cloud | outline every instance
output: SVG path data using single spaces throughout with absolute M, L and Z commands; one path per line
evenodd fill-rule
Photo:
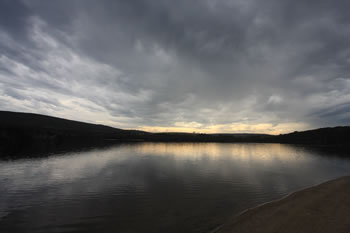
M 346 11 L 350 6 L 349 1 L 311 0 L 306 1 L 248 0 L 221 0 L 169 1 L 141 0 L 91 1 L 49 2 L 33 0 L 29 1 L 5 1 L 6 17 L 14 19 L 0 22 L 0 88 L 2 109 L 36 112 L 95 122 L 104 122 L 118 127 L 155 129 L 216 130 L 220 132 L 250 130 L 281 132 L 332 125 L 349 124 L 347 112 L 350 101 L 350 48 L 348 39 L 350 35 L 350 17 Z

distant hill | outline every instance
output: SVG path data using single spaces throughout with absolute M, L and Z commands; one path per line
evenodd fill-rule
M 109 133 L 146 133 L 146 132 L 134 130 L 124 130 L 103 125 L 99 124 L 94 124 L 71 120 L 55 117 L 37 114 L 29 113 L 25 113 L 4 111 L 0 111 L 0 128 L 10 128 L 37 129 L 58 130 L 67 132 L 86 133 L 108 134 Z
M 64 151 L 79 148 L 83 148 L 109 144 L 113 142 L 117 142 L 136 141 L 143 137 L 146 132 L 134 130 L 124 130 L 107 126 L 87 123 L 48 116 L 37 114 L 0 111 L 0 157 L 15 154 L 36 152 L 40 153 L 44 153 L 52 151 Z
M 99 133 L 103 132 L 108 133 L 117 131 L 119 132 L 123 130 L 118 129 L 107 126 L 87 123 L 60 118 L 37 114 L 29 113 L 10 112 L 6 111 L 0 111 L 0 127 L 5 128 L 21 128 L 30 129 L 34 128 L 39 129 L 55 129 L 65 131 L 90 132 Z
M 324 145 L 342 146 L 347 145 L 350 138 L 350 127 L 348 126 L 329 128 L 324 128 L 280 135 L 254 134 L 213 134 L 179 133 L 175 132 L 169 133 L 152 133 L 134 130 L 124 130 L 103 125 L 87 123 L 48 116 L 37 114 L 0 111 L 0 157 L 34 153 L 44 153 L 70 150 L 79 148 L 92 147 L 103 145 L 109 145 L 113 143 L 146 141 L 159 142 L 244 142 L 267 143 L 280 143 L 301 144 Z
M 350 126 L 340 126 L 336 127 L 332 127 L 310 130 L 299 132 L 295 132 L 287 134 L 276 136 L 276 140 L 281 143 L 309 144 L 328 145 L 349 145 L 350 141 Z

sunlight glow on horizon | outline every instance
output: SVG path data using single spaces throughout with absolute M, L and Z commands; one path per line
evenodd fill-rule
M 173 132 L 196 133 L 206 133 L 210 134 L 215 133 L 252 133 L 271 134 L 275 135 L 294 132 L 294 131 L 298 131 L 305 130 L 309 128 L 307 124 L 301 123 L 284 123 L 280 124 L 264 123 L 249 124 L 245 123 L 221 124 L 195 127 L 190 126 L 194 124 L 192 122 L 188 124 L 188 127 L 185 126 L 187 125 L 166 127 L 148 126 L 142 126 L 135 129 L 150 132 Z

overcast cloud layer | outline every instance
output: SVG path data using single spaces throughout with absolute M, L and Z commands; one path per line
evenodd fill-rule
M 110 125 L 118 127 L 151 130 L 214 132 L 257 132 L 276 133 L 320 127 L 350 124 L 350 0 L 312 0 L 192 0 L 113 0 L 29 1 L 2 0 L 0 4 L 0 110 L 33 112 Z

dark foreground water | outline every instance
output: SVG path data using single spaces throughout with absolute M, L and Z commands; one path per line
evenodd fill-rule
M 290 192 L 341 176 L 350 174 L 350 160 L 333 153 L 330 157 L 320 149 L 314 149 L 277 144 L 218 144 L 214 143 L 178 144 L 146 143 L 148 144 L 125 145 L 104 149 L 33 159 L 25 159 L 10 161 L 0 161 L 0 232 L 116 232 L 120 233 L 139 232 L 145 233 L 152 232 L 166 233 L 207 232 L 243 210 L 274 199 L 280 198 Z

